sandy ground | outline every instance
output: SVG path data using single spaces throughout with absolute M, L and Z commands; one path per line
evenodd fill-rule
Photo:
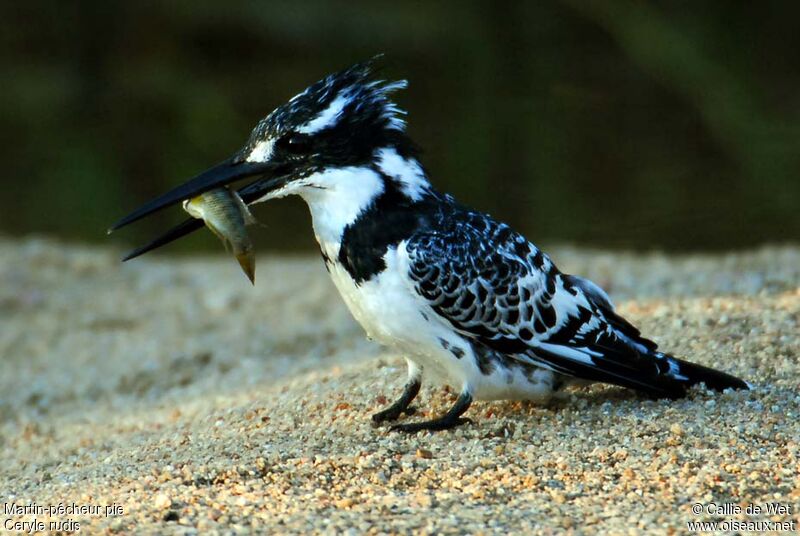
M 475 423 L 450 432 L 406 436 L 371 427 L 368 415 L 398 394 L 405 374 L 402 358 L 367 342 L 339 299 L 318 258 L 260 257 L 256 288 L 251 287 L 232 260 L 222 255 L 184 259 L 157 256 L 122 265 L 117 262 L 120 251 L 72 246 L 34 239 L 0 242 L 0 503 L 0 522 L 54 522 L 89 533 L 220 533 L 277 532 L 420 533 L 642 532 L 686 533 L 689 520 L 796 520 L 800 511 L 800 287 L 800 248 L 770 248 L 739 254 L 681 257 L 614 254 L 557 248 L 551 252 L 562 270 L 585 274 L 608 288 L 623 313 L 671 352 L 732 372 L 756 384 L 756 391 L 716 394 L 699 390 L 679 401 L 649 401 L 621 388 L 599 386 L 571 392 L 546 407 L 510 402 L 476 403 L 469 412 Z M 455 397 L 441 386 L 424 388 L 418 404 L 420 416 L 443 412 Z M 765 515 L 743 509 L 768 502 L 787 506 L 792 513 Z M 716 515 L 691 513 L 695 502 Z

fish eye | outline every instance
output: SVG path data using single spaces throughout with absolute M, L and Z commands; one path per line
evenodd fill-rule
M 306 154 L 310 148 L 311 145 L 309 136 L 298 133 L 288 133 L 279 139 L 277 143 L 279 148 L 291 154 L 298 155 Z

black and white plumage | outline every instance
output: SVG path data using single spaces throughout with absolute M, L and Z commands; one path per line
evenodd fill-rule
M 406 86 L 404 82 L 387 83 L 373 79 L 369 61 L 325 78 L 284 104 L 257 125 L 244 148 L 229 160 L 131 214 L 118 227 L 202 191 L 262 172 L 264 177 L 238 190 L 245 202 L 252 203 L 297 194 L 309 205 L 316 238 L 327 268 L 349 309 L 371 338 L 404 353 L 409 364 L 409 378 L 400 400 L 372 418 L 377 422 L 399 418 L 417 394 L 423 374 L 457 387 L 462 392 L 452 410 L 438 419 L 394 427 L 406 431 L 447 428 L 465 422 L 461 416 L 473 399 L 547 399 L 554 391 L 571 382 L 604 382 L 632 388 L 656 397 L 681 397 L 690 386 L 703 382 L 712 389 L 749 388 L 748 384 L 730 375 L 659 352 L 655 343 L 641 336 L 637 329 L 616 313 L 608 295 L 590 280 L 560 272 L 550 258 L 520 234 L 485 214 L 467 208 L 432 187 L 406 134 L 401 110 L 389 99 L 392 92 Z M 190 226 L 184 224 L 135 253 L 143 252 L 185 234 Z

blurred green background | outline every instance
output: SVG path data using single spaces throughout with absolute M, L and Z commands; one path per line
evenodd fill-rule
M 423 160 L 437 186 L 513 225 L 538 243 L 566 242 L 612 248 L 687 250 L 732 248 L 800 240 L 800 4 L 785 2 L 654 2 L 636 1 L 478 2 L 256 1 L 128 2 L 50 0 L 0 3 L 0 131 L 3 168 L 0 233 L 16 236 L 39 231 L 72 240 L 139 243 L 185 216 L 176 208 L 106 239 L 105 227 L 145 201 L 228 156 L 241 145 L 258 119 L 325 74 L 384 51 L 387 78 L 409 78 L 410 88 L 396 97 L 409 112 L 409 133 L 425 150 Z M 315 247 L 306 209 L 298 198 L 261 205 L 255 214 L 267 227 L 257 231 L 259 249 L 310 250 Z M 172 252 L 221 247 L 209 232 L 169 247 Z

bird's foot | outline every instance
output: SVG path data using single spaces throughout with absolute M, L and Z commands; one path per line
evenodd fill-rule
M 460 425 L 473 422 L 471 419 L 458 417 L 453 419 L 445 417 L 440 418 L 427 421 L 399 424 L 391 426 L 389 430 L 407 433 L 414 433 L 425 430 L 434 431 L 440 431 L 456 427 Z
M 472 395 L 467 391 L 463 391 L 460 395 L 451 409 L 444 415 L 438 418 L 426 421 L 394 425 L 389 430 L 409 433 L 413 433 L 424 430 L 437 431 L 449 429 L 467 423 L 472 422 L 471 419 L 460 417 L 469 407 L 472 401 Z
M 412 415 L 416 412 L 416 408 L 411 406 L 403 407 L 396 403 L 395 403 L 385 409 L 376 413 L 371 416 L 372 424 L 377 425 L 387 421 L 394 421 L 400 418 L 401 414 Z
M 420 390 L 421 382 L 417 379 L 413 379 L 405 385 L 404 390 L 400 398 L 388 407 L 383 410 L 372 415 L 372 419 L 373 425 L 377 425 L 383 422 L 396 420 L 404 413 L 410 415 L 414 413 L 415 409 L 409 406 Z

